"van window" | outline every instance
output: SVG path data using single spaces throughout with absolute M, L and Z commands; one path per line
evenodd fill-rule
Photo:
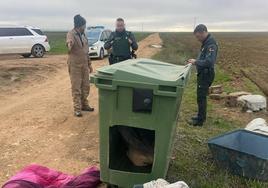
M 6 37 L 11 36 L 29 36 L 33 35 L 28 29 L 24 28 L 0 28 L 0 36 L 8 36 Z
M 43 36 L 45 34 L 39 29 L 31 29 L 38 34 Z

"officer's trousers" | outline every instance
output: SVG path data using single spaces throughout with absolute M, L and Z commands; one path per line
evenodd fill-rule
M 109 63 L 110 65 L 118 63 L 132 58 L 133 57 L 129 56 L 123 57 L 124 56 L 120 57 L 122 56 L 118 57 L 120 56 L 114 56 L 112 53 L 109 57 Z
M 206 68 L 198 71 L 197 80 L 197 95 L 198 113 L 198 120 L 199 122 L 203 122 L 206 121 L 207 109 L 207 98 L 209 90 L 209 88 L 212 84 L 214 80 L 215 76 L 215 73 L 214 68 Z
M 68 63 L 69 72 L 71 83 L 72 94 L 73 100 L 74 110 L 77 111 L 81 111 L 83 107 L 87 107 L 88 105 L 88 99 L 90 87 L 89 76 L 89 69 L 87 64 L 81 65 L 77 65 L 70 63 Z

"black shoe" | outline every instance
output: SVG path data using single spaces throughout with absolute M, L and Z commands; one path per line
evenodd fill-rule
M 94 110 L 95 109 L 90 107 L 90 106 L 86 106 L 82 108 L 82 112 L 83 111 L 93 112 Z
M 199 119 L 198 116 L 193 116 L 191 119 L 191 120 L 196 121 Z
M 193 121 L 201 121 L 199 117 L 198 116 L 194 116 L 190 119 Z M 204 122 L 202 123 L 206 122 L 206 120 L 205 118 L 202 122 Z
M 189 122 L 188 123 L 193 126 L 195 127 L 200 126 L 198 127 L 202 127 L 204 123 L 203 121 L 200 121 L 196 119 L 197 120 L 192 120 Z
M 79 111 L 75 111 L 74 114 L 75 117 L 82 117 L 84 115 Z

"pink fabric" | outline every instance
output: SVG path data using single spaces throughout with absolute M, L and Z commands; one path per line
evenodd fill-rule
M 62 173 L 39 165 L 34 164 L 25 168 L 10 179 L 2 188 L 26 188 L 30 187 L 43 188 L 95 188 L 100 182 L 100 175 L 99 170 L 95 167 L 89 168 L 85 170 L 82 174 L 78 176 L 74 176 Z

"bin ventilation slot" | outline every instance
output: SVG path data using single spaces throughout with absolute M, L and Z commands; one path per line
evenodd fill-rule
M 98 84 L 107 85 L 111 86 L 112 84 L 112 80 L 102 79 L 98 79 L 97 82 Z
M 143 89 L 133 89 L 133 102 L 132 104 L 133 112 L 150 113 L 152 112 L 153 98 L 153 90 Z
M 151 173 L 154 159 L 155 131 L 144 129 L 118 125 L 110 127 L 109 134 L 109 168 L 115 170 L 137 173 Z
M 172 92 L 176 92 L 177 90 L 177 88 L 172 86 L 159 86 L 159 91 Z

